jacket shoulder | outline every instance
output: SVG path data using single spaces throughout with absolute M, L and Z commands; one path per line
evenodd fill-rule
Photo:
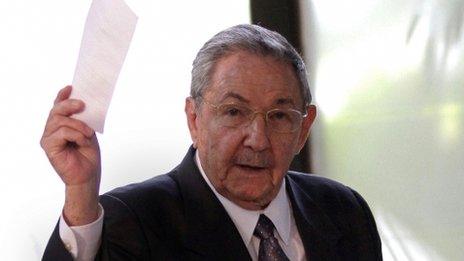
M 324 177 L 315 174 L 311 174 L 292 171 L 289 171 L 288 178 L 300 187 L 307 193 L 311 196 L 316 196 L 321 194 L 325 196 L 332 195 L 339 195 L 348 197 L 352 196 L 354 190 L 347 186 L 337 181 Z
M 183 217 L 183 204 L 177 182 L 168 174 L 160 175 L 139 183 L 135 183 L 114 189 L 100 196 L 100 202 L 105 210 L 103 237 L 102 245 L 104 250 L 100 255 L 103 256 L 118 253 L 122 260 L 139 260 L 164 259 L 178 255 L 173 251 L 179 244 L 181 230 L 184 226 Z
M 349 187 L 339 182 L 323 177 L 312 174 L 305 174 L 292 171 L 288 173 L 288 178 L 292 185 L 297 188 L 300 193 L 304 193 L 309 198 L 328 216 L 333 223 L 344 236 L 342 240 L 353 252 L 356 248 L 359 253 L 372 253 L 376 256 L 371 260 L 381 260 L 381 243 L 374 218 L 368 205 L 361 195 L 356 191 Z
M 309 174 L 291 171 L 288 174 L 289 180 L 302 191 L 324 209 L 327 211 L 345 211 L 351 209 L 363 209 L 368 208 L 367 204 L 360 194 L 353 189 L 337 181 L 324 177 L 313 174 Z
M 155 213 L 159 216 L 165 213 L 170 213 L 182 207 L 182 198 L 178 182 L 171 176 L 177 170 L 174 170 L 166 174 L 160 175 L 138 183 L 134 183 L 114 189 L 101 196 L 101 201 L 103 205 L 107 201 L 118 201 L 139 215 L 147 213 Z M 162 210 L 170 210 L 168 212 Z
M 179 190 L 177 183 L 171 176 L 171 172 L 166 174 L 160 175 L 141 182 L 136 183 L 132 183 L 112 190 L 104 194 L 103 196 L 115 197 L 128 202 L 144 200 L 149 196 L 151 200 L 161 197 L 177 197 Z

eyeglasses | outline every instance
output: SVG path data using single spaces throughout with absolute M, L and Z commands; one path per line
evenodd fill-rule
M 271 130 L 278 133 L 291 133 L 295 131 L 300 127 L 303 119 L 308 115 L 294 109 L 272 109 L 266 112 L 255 111 L 246 106 L 232 103 L 226 104 L 216 105 L 209 102 L 204 99 L 201 100 L 215 109 L 217 113 L 216 118 L 217 122 L 222 126 L 227 127 L 246 127 L 252 122 L 257 114 L 263 114 L 266 122 L 266 126 Z

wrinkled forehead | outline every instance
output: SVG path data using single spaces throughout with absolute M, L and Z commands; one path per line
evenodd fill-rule
M 237 98 L 241 97 L 249 102 L 253 102 L 253 99 L 264 100 L 276 102 L 283 100 L 288 100 L 293 102 L 297 106 L 302 105 L 303 101 L 302 95 L 300 91 L 299 84 L 296 74 L 291 64 L 280 59 L 270 56 L 262 56 L 242 51 L 224 57 L 217 61 L 212 72 L 210 83 L 205 94 L 214 98 L 218 102 L 227 98 Z

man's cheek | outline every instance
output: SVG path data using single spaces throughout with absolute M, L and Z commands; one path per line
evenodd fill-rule
M 296 138 L 292 139 L 290 139 L 284 140 L 286 139 L 282 140 L 287 142 L 281 143 L 280 147 L 282 148 L 283 154 L 291 158 L 294 156 L 298 146 L 298 142 Z
M 290 143 L 286 144 L 280 146 L 281 150 L 275 151 L 274 158 L 276 162 L 276 167 L 280 169 L 282 168 L 286 168 L 289 166 L 295 155 L 296 150 L 294 145 Z

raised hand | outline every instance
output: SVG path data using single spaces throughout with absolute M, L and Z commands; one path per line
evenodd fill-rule
M 83 110 L 85 105 L 82 101 L 69 99 L 72 88 L 71 86 L 67 86 L 59 92 L 49 115 L 41 141 L 41 145 L 55 170 L 63 181 L 66 187 L 66 197 L 64 209 L 64 215 L 66 220 L 69 225 L 81 225 L 89 223 L 95 220 L 98 216 L 98 194 L 101 175 L 101 166 L 99 145 L 94 131 L 83 122 L 79 120 L 71 118 L 70 116 Z

